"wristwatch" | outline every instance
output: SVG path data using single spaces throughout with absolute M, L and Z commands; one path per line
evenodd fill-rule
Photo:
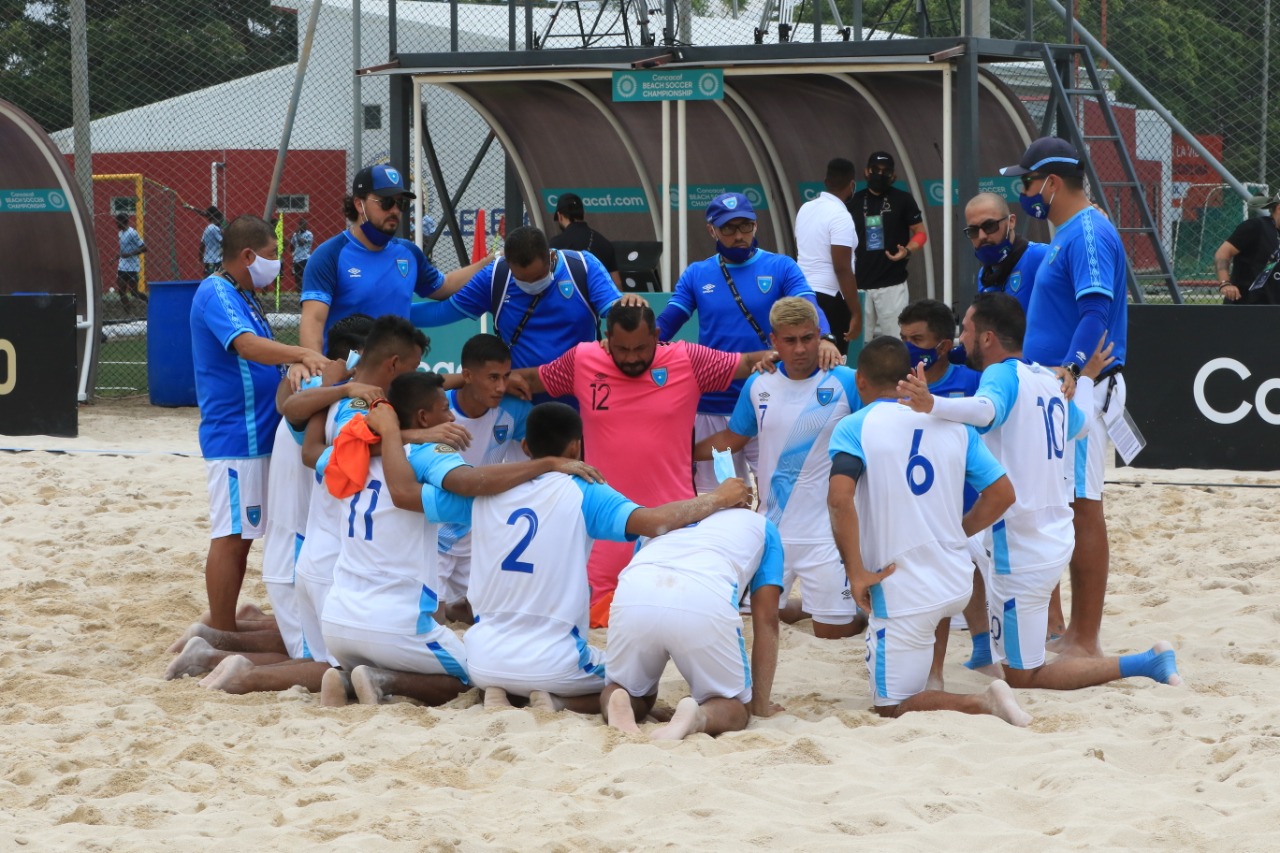
M 838 346 L 836 338 L 834 334 L 829 333 L 820 336 L 820 340 L 825 341 Z
M 1082 369 L 1080 365 L 1074 362 L 1070 362 L 1062 366 L 1071 373 L 1074 379 L 1078 380 L 1081 374 Z

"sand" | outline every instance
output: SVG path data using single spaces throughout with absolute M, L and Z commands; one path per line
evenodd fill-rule
M 1103 634 L 1110 652 L 1140 651 L 1162 637 L 1176 644 L 1186 685 L 1176 689 L 1141 680 L 1067 693 L 1018 691 L 1035 720 L 1029 729 L 945 712 L 883 722 L 870 712 L 862 642 L 814 640 L 805 624 L 784 627 L 775 695 L 788 711 L 735 734 L 661 746 L 608 730 L 595 718 L 521 710 L 483 711 L 472 692 L 437 710 L 407 704 L 325 710 L 304 690 L 236 697 L 203 689 L 192 679 L 165 683 L 166 647 L 204 608 L 202 569 L 207 543 L 207 507 L 194 410 L 161 410 L 136 401 L 83 408 L 80 439 L 2 438 L 11 447 L 129 451 L 133 454 L 23 452 L 0 454 L 0 721 L 0 850 L 494 850 L 767 849 L 836 850 L 1276 849 L 1280 820 L 1280 691 L 1277 491 L 1207 484 L 1280 485 L 1280 476 L 1218 472 L 1118 470 L 1107 494 L 1114 560 Z M 967 634 L 953 633 L 947 676 L 953 690 L 980 690 L 986 679 L 959 667 L 968 652 Z M 670 668 L 659 700 L 673 706 L 684 685 Z M 261 582 L 254 576 L 242 599 L 266 603 Z

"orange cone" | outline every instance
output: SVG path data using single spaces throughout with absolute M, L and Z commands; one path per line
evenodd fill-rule
M 483 208 L 477 211 L 473 235 L 473 247 L 471 261 L 473 263 L 479 262 L 488 256 L 486 241 L 485 212 Z

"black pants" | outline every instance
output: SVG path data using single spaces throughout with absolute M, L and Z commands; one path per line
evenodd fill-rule
M 842 355 L 847 355 L 848 343 L 845 339 L 851 320 L 851 313 L 842 294 L 833 295 L 817 292 L 815 294 L 818 306 L 825 316 L 831 332 L 836 339 L 836 345 Z

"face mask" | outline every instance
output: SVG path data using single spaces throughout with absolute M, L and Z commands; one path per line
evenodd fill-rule
M 514 279 L 518 288 L 526 294 L 532 296 L 538 295 L 547 289 L 554 282 L 554 272 L 549 270 L 546 275 L 534 282 L 525 282 L 518 279 Z
M 278 276 L 281 266 L 281 260 L 271 260 L 257 255 L 254 260 L 248 267 L 254 288 L 261 290 L 270 285 Z
M 717 251 L 724 259 L 727 263 L 736 264 L 745 263 L 755 251 L 758 246 L 758 240 L 754 238 L 748 247 L 728 247 L 718 240 L 716 242 Z
M 909 353 L 912 366 L 923 363 L 926 369 L 932 366 L 938 359 L 938 354 L 936 349 L 928 349 L 919 347 L 909 342 L 904 341 Z
M 1007 235 L 1000 243 L 993 245 L 984 245 L 976 248 L 974 253 L 979 263 L 986 267 L 992 267 L 1003 261 L 1008 255 L 1012 248 L 1012 242 Z
M 363 214 L 364 220 L 360 225 L 360 231 L 369 242 L 376 247 L 380 248 L 385 246 L 391 241 L 392 236 L 373 226 L 371 222 L 367 219 L 367 214 Z
M 878 194 L 883 194 L 891 187 L 892 183 L 891 176 L 878 173 L 873 173 L 867 178 L 868 188 L 872 191 Z
M 1050 207 L 1056 194 L 1056 190 L 1047 201 L 1043 198 L 1043 192 L 1033 195 L 1019 195 L 1019 201 L 1022 208 L 1029 216 L 1038 220 L 1044 220 L 1048 218 Z M 1043 190 L 1043 183 L 1041 189 Z

